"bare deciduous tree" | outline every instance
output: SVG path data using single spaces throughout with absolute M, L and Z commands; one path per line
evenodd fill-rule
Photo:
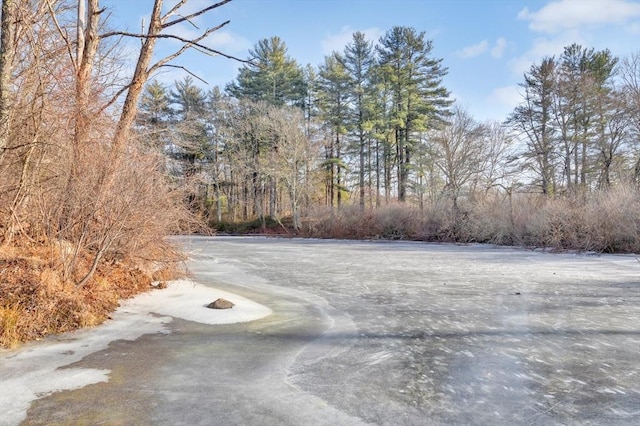
M 82 286 L 89 281 L 103 260 L 130 259 L 136 255 L 132 247 L 150 246 L 142 241 L 155 240 L 159 248 L 171 224 L 165 214 L 182 217 L 179 206 L 168 188 L 162 189 L 160 169 L 152 155 L 141 153 L 131 130 L 139 96 L 148 77 L 163 66 L 172 66 L 171 61 L 192 47 L 213 55 L 229 56 L 200 44 L 204 39 L 229 21 L 208 29 L 193 40 L 166 33 L 175 25 L 189 21 L 231 1 L 223 0 L 191 13 L 180 13 L 187 0 L 181 0 L 162 15 L 162 0 L 155 0 L 148 29 L 145 33 L 105 32 L 105 10 L 97 0 L 60 1 L 56 0 L 30 1 L 3 0 L 2 31 L 2 77 L 0 84 L 1 153 L 10 152 L 10 156 L 0 155 L 0 229 L 3 244 L 9 242 L 16 230 L 34 241 L 47 241 L 60 247 L 65 277 Z M 126 84 L 107 77 L 114 59 L 113 41 L 123 37 L 133 37 L 143 40 L 134 73 Z M 152 64 L 153 51 L 158 39 L 174 39 L 183 43 L 174 53 Z M 138 175 L 136 170 L 144 170 L 147 176 Z M 20 61 L 12 59 L 19 54 Z
M 269 152 L 270 171 L 273 177 L 284 185 L 288 193 L 294 230 L 299 230 L 301 225 L 301 205 L 307 192 L 311 190 L 311 180 L 308 172 L 309 166 L 317 157 L 318 153 L 305 134 L 304 127 L 304 118 L 300 110 L 287 107 L 279 108 L 272 107 L 269 111 L 269 124 L 276 141 L 275 148 Z
M 2 0 L 1 30 L 0 51 L 0 157 L 1 159 L 9 136 L 10 89 L 10 83 L 12 68 L 12 64 L 15 53 L 14 35 L 15 19 L 14 14 L 15 0 Z
M 623 60 L 619 69 L 622 81 L 622 91 L 628 109 L 629 125 L 629 135 L 632 140 L 632 146 L 635 152 L 636 159 L 633 169 L 633 178 L 638 186 L 640 183 L 640 50 L 633 53 L 628 57 Z
M 454 210 L 458 211 L 458 200 L 462 187 L 470 182 L 481 170 L 480 166 L 485 155 L 485 138 L 486 128 L 474 120 L 468 112 L 460 107 L 455 107 L 451 120 L 433 133 L 432 142 L 432 153 L 434 162 L 444 175 L 446 180 L 445 191 L 451 198 L 453 202 Z

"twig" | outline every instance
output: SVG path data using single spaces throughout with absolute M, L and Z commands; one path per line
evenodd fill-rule
M 164 29 L 182 22 L 187 21 L 194 17 L 198 16 L 218 7 L 222 6 L 232 0 L 224 0 L 219 2 L 194 13 L 173 21 L 164 23 L 161 27 Z M 163 20 L 168 17 L 172 14 L 179 9 L 186 0 L 182 0 L 179 4 L 174 7 L 169 13 L 163 17 Z
M 158 67 L 158 68 L 163 67 L 167 67 L 178 68 L 183 70 L 195 78 L 208 85 L 209 85 L 209 83 L 195 74 L 185 67 L 184 66 L 169 64 L 163 64 Z

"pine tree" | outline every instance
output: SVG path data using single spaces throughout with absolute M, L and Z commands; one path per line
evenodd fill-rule
M 605 49 L 594 53 L 587 64 L 592 84 L 594 118 L 593 116 L 596 159 L 596 168 L 598 172 L 598 185 L 602 188 L 609 188 L 611 184 L 611 167 L 624 141 L 627 119 L 625 111 L 626 107 L 623 102 L 623 96 L 615 91 L 612 80 L 618 60 L 609 50 Z
M 182 172 L 186 178 L 193 176 L 200 170 L 199 164 L 207 157 L 210 148 L 205 124 L 206 102 L 206 96 L 202 89 L 195 85 L 191 77 L 187 76 L 182 80 L 175 81 L 174 87 L 169 94 L 170 103 L 175 106 L 173 111 L 174 121 L 174 127 L 177 131 L 173 143 L 172 155 L 182 164 Z
M 155 80 L 146 85 L 145 89 L 141 97 L 137 119 L 137 124 L 146 136 L 144 140 L 152 148 L 161 152 L 165 149 L 167 144 L 168 122 L 170 118 L 171 110 L 169 104 L 169 98 L 167 88 L 161 83 Z
M 541 65 L 532 65 L 529 72 L 524 74 L 525 82 L 520 85 L 524 90 L 524 99 L 522 104 L 517 107 L 508 119 L 508 123 L 519 133 L 525 135 L 526 147 L 524 155 L 528 160 L 528 165 L 538 174 L 538 183 L 544 195 L 553 195 L 556 189 L 555 172 L 555 164 L 556 152 L 554 144 L 554 127 L 552 121 L 552 112 L 555 84 L 556 60 L 552 57 L 543 58 Z
M 303 107 L 305 98 L 305 88 L 303 71 L 296 61 L 287 55 L 287 48 L 284 42 L 279 37 L 275 36 L 268 39 L 262 39 L 255 45 L 254 49 L 249 51 L 251 64 L 246 64 L 241 68 L 235 81 L 227 85 L 226 89 L 228 93 L 239 99 L 247 98 L 256 101 L 264 101 L 277 106 L 287 105 Z
M 624 58 L 619 69 L 621 78 L 623 98 L 628 112 L 628 132 L 632 156 L 630 159 L 633 163 L 631 167 L 631 178 L 640 189 L 640 50 Z
M 445 116 L 451 103 L 448 99 L 449 93 L 442 84 L 442 79 L 448 71 L 442 67 L 442 59 L 431 58 L 432 42 L 425 39 L 425 32 L 418 33 L 414 28 L 396 26 L 387 32 L 380 40 L 380 44 L 377 48 L 381 70 L 392 89 L 391 125 L 395 136 L 398 185 L 398 200 L 404 202 L 406 198 L 412 154 L 419 139 L 416 135 L 436 125 Z
M 224 160 L 222 156 L 227 138 L 227 132 L 225 128 L 225 121 L 231 107 L 228 98 L 220 91 L 219 87 L 215 87 L 206 93 L 206 124 L 207 132 L 210 142 L 209 163 L 208 172 L 211 184 L 207 186 L 207 201 L 211 198 L 210 192 L 212 188 L 215 201 L 216 220 L 219 224 L 222 220 L 223 206 L 223 185 L 225 185 L 225 171 Z M 229 197 L 226 197 L 228 203 Z
M 369 140 L 366 129 L 370 126 L 370 119 L 367 107 L 368 98 L 371 94 L 370 77 L 370 71 L 375 62 L 375 57 L 373 53 L 373 43 L 365 39 L 365 34 L 356 31 L 353 35 L 353 40 L 345 48 L 343 63 L 349 77 L 349 84 L 353 106 L 350 112 L 352 127 L 355 134 L 359 164 L 358 174 L 359 178 L 359 203 L 361 210 L 365 205 L 365 167 L 368 151 L 367 144 Z
M 305 92 L 304 111 L 305 129 L 307 138 L 311 138 L 311 126 L 312 120 L 318 116 L 318 97 L 319 93 L 318 80 L 318 75 L 316 69 L 311 64 L 307 64 L 304 70 L 304 90 Z
M 372 124 L 372 136 L 374 140 L 373 153 L 373 160 L 375 164 L 376 186 L 376 206 L 381 207 L 381 189 L 384 188 L 384 192 L 385 204 L 389 203 L 392 190 L 392 173 L 394 157 L 392 151 L 395 143 L 393 127 L 391 126 L 392 100 L 392 85 L 383 69 L 381 65 L 377 63 L 372 67 L 371 72 L 372 90 L 373 94 L 367 108 L 371 110 Z
M 343 173 L 345 166 L 343 159 L 344 137 L 347 133 L 350 95 L 349 88 L 349 77 L 343 63 L 344 61 L 340 54 L 335 52 L 331 55 L 326 56 L 324 61 L 319 70 L 319 83 L 320 93 L 319 100 L 320 116 L 328 128 L 330 137 L 325 146 L 325 164 L 328 174 L 326 188 L 327 203 L 333 206 L 335 201 L 340 208 L 342 201 L 342 193 L 345 189 L 343 179 Z

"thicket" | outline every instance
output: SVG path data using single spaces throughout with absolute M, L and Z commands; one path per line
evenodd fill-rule
M 573 196 L 550 199 L 542 195 L 520 194 L 495 194 L 474 202 L 464 201 L 454 208 L 452 201 L 446 199 L 422 207 L 396 203 L 375 209 L 362 210 L 355 205 L 338 210 L 324 207 L 313 210 L 304 220 L 301 233 L 306 236 L 325 238 L 352 239 L 396 239 L 436 242 L 483 243 L 520 246 L 555 250 L 568 250 L 613 253 L 640 253 L 640 191 L 632 187 L 619 187 L 606 191 L 595 191 L 584 197 Z
M 187 40 L 173 55 L 152 63 L 153 51 L 159 33 L 172 38 L 166 29 L 228 2 L 219 2 L 191 15 L 179 15 L 182 2 L 163 14 L 162 0 L 155 1 L 146 34 L 109 32 L 105 9 L 100 8 L 98 0 L 76 1 L 2 0 L 2 42 L 0 56 L 0 346 L 11 346 L 26 340 L 102 322 L 117 305 L 119 300 L 150 289 L 152 281 L 167 279 L 179 273 L 182 255 L 167 239 L 168 235 L 183 231 L 196 222 L 185 205 L 185 190 L 167 178 L 164 157 L 143 143 L 133 124 L 137 114 L 138 98 L 150 74 L 202 39 Z M 132 64 L 123 63 L 119 39 L 124 36 L 143 40 L 137 61 Z M 125 72 L 125 65 L 135 65 L 133 73 Z

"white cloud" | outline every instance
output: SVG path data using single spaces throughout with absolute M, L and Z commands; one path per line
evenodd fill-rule
M 575 43 L 584 44 L 584 39 L 578 31 L 571 31 L 566 31 L 559 35 L 551 38 L 541 37 L 534 39 L 532 45 L 529 50 L 522 55 L 513 59 L 509 63 L 509 67 L 512 73 L 519 76 L 530 69 L 531 65 L 540 62 L 543 57 L 561 54 L 565 47 Z
M 538 34 L 527 51 L 509 62 L 509 69 L 518 76 L 529 70 L 532 64 L 539 63 L 543 57 L 561 54 L 566 46 L 576 43 L 586 46 L 598 48 L 613 48 L 614 52 L 620 54 L 637 49 L 637 36 L 640 32 L 640 2 L 629 0 L 553 0 L 537 10 L 522 9 L 517 16 L 519 20 L 528 21 L 528 28 L 533 32 Z
M 465 47 L 461 50 L 455 53 L 456 55 L 462 58 L 470 58 L 478 56 L 485 52 L 488 48 L 488 43 L 486 39 L 476 44 Z
M 481 100 L 476 104 L 482 106 L 473 112 L 477 119 L 484 121 L 503 121 L 520 103 L 522 98 L 519 92 L 520 88 L 516 85 L 509 85 L 495 88 Z
M 497 59 L 502 57 L 504 53 L 504 51 L 507 45 L 507 40 L 501 37 L 497 39 L 495 44 L 493 48 L 491 49 L 490 53 L 492 57 Z
M 229 31 L 219 30 L 206 37 L 204 45 L 205 45 L 214 49 L 222 51 L 225 53 L 230 53 L 228 52 L 236 53 L 240 52 L 245 53 L 252 47 L 252 43 L 247 39 Z
M 486 99 L 487 103 L 493 106 L 505 107 L 510 111 L 514 109 L 521 101 L 522 97 L 519 90 L 519 86 L 515 85 L 506 86 L 500 87 L 493 89 Z
M 347 44 L 353 40 L 353 33 L 358 32 L 349 26 L 343 26 L 339 33 L 327 35 L 321 42 L 322 50 L 323 54 L 328 55 L 335 51 L 338 52 L 342 52 Z M 366 39 L 375 43 L 383 35 L 383 31 L 375 27 L 365 29 L 363 30 L 358 30 L 364 34 Z
M 506 48 L 508 44 L 506 38 L 501 37 L 495 40 L 495 44 L 489 49 L 489 44 L 487 40 L 483 40 L 479 43 L 467 46 L 460 50 L 455 53 L 457 56 L 464 59 L 476 57 L 485 53 L 486 53 L 488 50 L 492 57 L 497 59 L 502 57 Z
M 640 18 L 640 3 L 626 0 L 562 0 L 549 3 L 536 11 L 531 11 L 527 8 L 522 9 L 517 17 L 521 20 L 530 21 L 529 27 L 532 31 L 553 34 L 569 29 L 576 29 L 586 26 L 595 27 L 610 24 L 621 25 Z

